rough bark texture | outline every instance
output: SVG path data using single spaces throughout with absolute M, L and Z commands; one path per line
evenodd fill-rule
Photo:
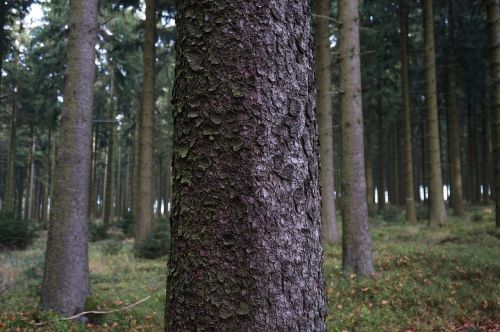
M 454 12 L 455 0 L 448 0 L 448 25 L 449 29 L 448 34 L 448 53 L 447 66 L 448 82 L 447 105 L 447 120 L 448 150 L 450 182 L 451 190 L 450 205 L 455 215 L 459 216 L 463 216 L 464 212 L 462 188 L 462 176 L 460 158 L 459 123 L 459 119 L 457 97 L 456 65 L 455 46 L 455 14 Z
M 369 275 L 374 271 L 371 246 L 371 238 L 368 225 L 368 210 L 366 198 L 366 189 L 363 123 L 361 85 L 359 31 L 359 12 L 357 0 L 339 0 L 339 19 L 342 23 L 340 30 L 339 50 L 340 54 L 340 62 L 341 120 L 342 141 L 341 184 L 342 201 L 343 247 L 342 267 L 344 271 L 353 272 L 361 276 Z
M 300 0 L 224 0 L 182 1 L 178 0 L 176 24 L 178 28 L 177 61 L 174 95 L 174 137 L 172 239 L 167 288 L 166 329 L 170 331 L 199 330 L 240 331 L 324 331 L 326 316 L 322 264 L 319 171 L 315 108 L 315 90 L 309 2 Z
M 330 11 L 330 0 L 314 0 L 314 14 L 315 64 L 317 95 L 317 117 L 319 134 L 320 150 L 320 172 L 321 194 L 321 213 L 323 232 L 323 240 L 326 243 L 333 243 L 339 240 L 339 236 L 336 221 L 335 192 L 334 183 L 333 128 L 332 107 L 331 92 L 331 63 L 329 23 L 327 18 Z
M 70 315 L 82 310 L 90 290 L 88 264 L 87 227 L 88 189 L 90 174 L 93 94 L 93 85 L 95 77 L 95 66 L 94 61 L 98 11 L 97 0 L 70 0 L 70 10 L 66 83 L 64 93 L 64 108 L 61 119 L 61 134 L 59 142 L 55 174 L 57 174 L 51 218 L 49 226 L 42 290 L 42 306 L 46 309 L 51 309 L 65 315 Z
M 106 225 L 110 225 L 113 219 L 113 214 L 114 204 L 113 200 L 115 196 L 115 171 L 116 157 L 115 153 L 116 131 L 116 124 L 114 123 L 109 123 L 108 134 L 108 148 L 107 152 L 106 175 L 104 206 L 103 223 Z M 109 98 L 110 98 L 108 114 L 108 120 L 113 121 L 115 120 L 116 112 L 115 80 L 114 68 L 110 68 L 110 93 Z
M 490 94 L 492 111 L 493 133 L 493 157 L 495 197 L 496 227 L 500 228 L 500 23 L 499 0 L 489 0 L 487 4 L 488 33 L 489 41 L 489 65 L 491 90 Z
M 404 116 L 404 183 L 406 202 L 405 201 L 406 211 L 406 220 L 412 222 L 417 222 L 414 197 L 413 153 L 412 148 L 412 135 L 411 116 L 410 93 L 409 61 L 407 45 L 408 43 L 408 0 L 400 0 L 400 50 L 401 68 L 402 90 L 402 97 Z
M 141 112 L 139 143 L 138 188 L 138 198 L 136 219 L 135 238 L 135 247 L 140 246 L 147 238 L 151 232 L 153 215 L 153 179 L 154 175 L 153 154 L 154 117 L 155 103 L 155 51 L 156 29 L 156 0 L 146 0 L 146 12 L 145 37 L 143 49 L 144 67 L 144 79 L 143 100 Z
M 429 177 L 429 225 L 434 226 L 442 226 L 446 224 L 447 218 L 443 195 L 443 190 L 440 152 L 439 133 L 436 74 L 434 38 L 433 5 L 431 0 L 423 0 L 424 20 L 425 57 L 426 95 L 427 119 L 427 146 Z

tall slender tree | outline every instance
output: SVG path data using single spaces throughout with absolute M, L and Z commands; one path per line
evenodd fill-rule
M 458 216 L 463 216 L 464 212 L 462 188 L 462 177 L 460 157 L 459 126 L 459 119 L 457 97 L 457 86 L 456 69 L 457 65 L 455 51 L 455 0 L 448 0 L 448 37 L 447 70 L 448 77 L 446 107 L 447 105 L 447 125 L 448 145 L 449 173 L 451 189 L 450 191 L 451 195 L 450 204 L 454 214 Z
M 412 133 L 411 118 L 410 91 L 409 65 L 408 48 L 408 0 L 400 0 L 400 53 L 401 69 L 402 91 L 402 97 L 404 116 L 404 170 L 406 206 L 406 220 L 412 222 L 416 222 L 416 214 L 414 198 L 414 186 L 413 163 Z
M 493 152 L 494 178 L 496 222 L 496 227 L 500 228 L 500 25 L 499 0 L 487 0 L 487 7 L 488 32 L 489 44 L 489 64 L 490 82 L 491 114 L 493 126 Z
M 432 0 L 423 0 L 424 24 L 425 59 L 426 95 L 427 119 L 427 146 L 429 178 L 429 226 L 444 226 L 447 221 L 447 216 L 444 202 L 440 152 L 438 107 L 437 98 L 436 75 L 434 36 L 434 27 L 433 4 Z
M 321 165 L 320 170 L 321 196 L 321 213 L 323 232 L 323 240 L 328 243 L 333 243 L 338 241 L 339 236 L 337 228 L 336 219 L 334 178 L 333 130 L 332 106 L 331 91 L 331 58 L 329 24 L 328 18 L 330 14 L 330 0 L 314 0 L 314 21 L 315 59 L 317 98 L 317 112 L 320 147 L 320 161 Z
M 345 271 L 351 271 L 361 276 L 369 275 L 374 272 L 373 264 L 370 233 L 368 223 L 368 211 L 366 195 L 363 122 L 361 86 L 361 74 L 359 34 L 359 9 L 357 0 L 339 0 L 339 19 L 342 23 L 340 27 L 339 51 L 340 57 L 341 125 L 342 136 L 341 187 L 342 198 L 343 248 L 342 266 Z
M 174 89 L 174 135 L 172 241 L 167 288 L 166 329 L 170 331 L 189 329 L 206 330 L 244 330 L 267 331 L 286 330 L 325 331 L 325 305 L 322 263 L 318 144 L 316 128 L 314 71 L 309 1 L 280 0 L 266 1 L 226 0 L 219 1 L 178 1 L 176 22 L 178 30 L 176 77 Z
M 87 233 L 88 189 L 90 174 L 93 95 L 93 87 L 95 76 L 95 47 L 97 32 L 98 0 L 70 0 L 70 8 L 67 65 L 67 76 L 64 92 L 64 108 L 61 119 L 61 134 L 59 142 L 55 173 L 57 173 L 52 211 L 50 219 L 41 296 L 42 307 L 67 315 L 71 315 L 83 309 L 90 290 L 89 279 Z
M 108 120 L 111 121 L 108 125 L 108 144 L 106 168 L 106 177 L 104 205 L 103 223 L 106 225 L 110 225 L 113 219 L 113 213 L 114 209 L 116 173 L 115 171 L 116 165 L 116 151 L 115 153 L 116 145 L 116 126 L 114 122 L 116 117 L 116 103 L 115 70 L 112 64 L 109 69 L 109 79 L 110 79 Z
M 156 0 L 146 0 L 146 12 L 145 35 L 143 50 L 144 68 L 144 87 L 142 96 L 143 100 L 140 115 L 139 151 L 138 180 L 138 188 L 136 220 L 135 247 L 140 246 L 147 238 L 151 231 L 153 215 L 153 178 L 154 174 L 153 155 L 153 139 L 155 100 L 155 64 L 156 16 Z

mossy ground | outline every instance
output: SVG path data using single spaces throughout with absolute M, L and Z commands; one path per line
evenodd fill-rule
M 415 225 L 403 224 L 400 217 L 390 222 L 378 217 L 374 218 L 371 226 L 377 272 L 373 278 L 361 279 L 353 275 L 343 275 L 341 271 L 341 245 L 325 247 L 325 270 L 329 307 L 328 326 L 330 331 L 496 331 L 495 324 L 500 330 L 500 232 L 494 228 L 493 216 L 490 209 L 479 208 L 469 212 L 467 217 L 459 219 L 450 217 L 448 228 L 428 229 L 424 221 Z M 150 299 L 128 310 L 93 318 L 96 322 L 85 324 L 70 322 L 54 322 L 37 329 L 52 331 L 81 331 L 88 329 L 107 331 L 160 331 L 163 326 L 163 308 L 165 296 L 166 257 L 154 260 L 136 259 L 133 254 L 131 240 L 124 240 L 122 249 L 112 255 L 106 254 L 109 240 L 90 244 L 90 266 L 93 295 L 87 304 L 93 309 L 108 310 L 122 307 L 150 295 Z M 0 252 L 0 330 L 36 330 L 35 322 L 55 320 L 57 316 L 38 311 L 40 281 L 41 283 L 45 237 L 41 236 L 27 251 Z

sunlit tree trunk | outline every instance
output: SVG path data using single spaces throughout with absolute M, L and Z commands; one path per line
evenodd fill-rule
M 435 47 L 434 42 L 433 4 L 431 0 L 423 0 L 424 20 L 425 58 L 426 96 L 427 118 L 427 131 L 428 135 L 427 146 L 429 177 L 429 225 L 434 226 L 444 226 L 447 221 L 447 215 L 444 202 L 440 152 L 438 110 L 436 82 Z
M 317 97 L 317 113 L 320 147 L 320 161 L 321 205 L 321 213 L 323 232 L 323 240 L 327 243 L 335 243 L 339 238 L 336 221 L 335 193 L 334 182 L 333 127 L 331 89 L 331 60 L 329 24 L 328 18 L 330 14 L 330 0 L 314 0 L 314 6 L 313 10 L 315 15 L 314 20 L 315 58 Z
M 70 0 L 70 9 L 66 81 L 64 91 L 64 107 L 61 119 L 61 131 L 55 171 L 56 183 L 50 224 L 49 228 L 41 295 L 42 308 L 53 310 L 64 315 L 71 315 L 83 310 L 86 299 L 90 292 L 88 257 L 87 232 L 88 189 L 90 176 L 93 94 L 93 88 L 95 76 L 95 47 L 97 31 L 98 0 Z
M 309 2 L 280 0 L 268 1 L 229 0 L 221 2 L 211 0 L 200 6 L 198 1 L 178 1 L 176 22 L 178 33 L 176 77 L 174 91 L 174 136 L 172 242 L 167 290 L 166 329 L 170 331 L 192 330 L 227 331 L 325 331 L 325 304 L 322 265 L 319 171 L 315 107 L 315 90 Z
M 493 131 L 493 155 L 495 198 L 496 228 L 500 228 L 500 23 L 499 0 L 487 0 L 487 7 L 488 32 L 489 44 L 489 68 L 491 89 L 490 96 L 491 100 Z
M 402 95 L 404 118 L 403 117 L 404 127 L 404 179 L 406 216 L 406 220 L 410 222 L 416 222 L 416 215 L 414 195 L 413 155 L 412 138 L 410 91 L 409 63 L 408 50 L 408 0 L 400 0 L 400 54 L 401 68 L 402 90 Z
M 339 0 L 339 19 L 342 23 L 340 27 L 339 51 L 340 55 L 341 126 L 342 140 L 341 180 L 343 237 L 342 266 L 344 271 L 353 272 L 361 276 L 370 275 L 374 271 L 372 258 L 371 239 L 368 223 L 368 210 L 366 198 L 366 189 L 363 123 L 361 85 L 361 79 L 359 33 L 359 9 L 357 0 Z
M 143 100 L 140 118 L 139 153 L 138 182 L 138 198 L 136 219 L 135 240 L 134 246 L 140 246 L 147 238 L 151 232 L 153 215 L 154 180 L 153 149 L 153 145 L 154 141 L 153 137 L 154 125 L 153 127 L 155 104 L 155 51 L 156 29 L 156 0 L 146 0 L 146 12 L 145 37 L 143 49 L 144 67 L 144 79 Z

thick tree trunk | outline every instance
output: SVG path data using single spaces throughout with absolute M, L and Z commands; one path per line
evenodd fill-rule
M 93 94 L 93 87 L 95 76 L 95 48 L 97 28 L 98 0 L 70 0 L 70 10 L 66 83 L 64 93 L 64 108 L 61 119 L 61 133 L 56 164 L 56 182 L 51 220 L 49 228 L 42 291 L 42 306 L 68 316 L 82 310 L 90 290 L 88 262 L 87 227 L 88 191 L 90 173 Z
M 425 57 L 426 93 L 427 121 L 427 128 L 428 136 L 427 147 L 429 171 L 429 226 L 444 226 L 447 221 L 447 215 L 444 202 L 443 193 L 443 185 L 441 169 L 441 162 L 439 136 L 438 109 L 437 101 L 436 74 L 434 37 L 433 7 L 432 0 L 423 0 L 424 20 Z
M 151 232 L 153 215 L 153 179 L 154 175 L 153 154 L 153 145 L 154 141 L 153 137 L 154 125 L 153 127 L 155 104 L 155 51 L 156 29 L 156 0 L 146 0 L 146 12 L 145 39 L 143 48 L 144 66 L 144 83 L 142 108 L 140 116 L 139 155 L 138 180 L 138 198 L 136 219 L 135 240 L 134 244 L 137 248 L 145 241 Z
M 340 69 L 341 115 L 342 148 L 341 177 L 343 239 L 343 249 L 342 266 L 344 271 L 353 272 L 361 276 L 369 275 L 374 272 L 371 245 L 371 237 L 369 232 L 366 193 L 366 186 L 364 152 L 363 118 L 362 109 L 361 80 L 359 33 L 359 12 L 357 0 L 339 0 L 339 19 L 342 23 L 339 34 Z
M 451 194 L 450 205 L 455 215 L 460 216 L 464 215 L 461 163 L 460 158 L 459 123 L 457 96 L 456 62 L 455 49 L 455 0 L 448 0 L 448 25 L 449 29 L 448 34 L 448 57 L 447 61 L 448 79 L 447 108 L 447 117 L 448 151 Z
M 174 136 L 172 242 L 167 289 L 166 327 L 168 331 L 194 330 L 247 331 L 325 331 L 325 304 L 322 262 L 319 176 L 315 105 L 315 90 L 309 2 L 280 0 L 262 2 L 242 0 L 220 1 L 206 0 L 201 7 L 198 1 L 178 1 L 176 24 L 178 28 L 177 61 L 174 95 Z
M 115 187 L 115 170 L 116 158 L 115 154 L 116 130 L 116 126 L 114 122 L 109 123 L 108 132 L 108 145 L 107 154 L 105 188 L 104 207 L 103 224 L 109 226 L 113 220 L 114 199 Z M 110 67 L 110 91 L 109 98 L 110 98 L 108 115 L 109 121 L 114 121 L 116 114 L 115 78 L 114 72 L 114 68 Z
M 412 138 L 410 90 L 409 64 L 408 49 L 408 0 L 400 0 L 400 48 L 402 91 L 402 97 L 404 116 L 404 184 L 406 200 L 405 204 L 406 208 L 406 220 L 410 222 L 416 222 L 416 215 L 414 193 L 413 157 Z
M 489 66 L 491 90 L 490 94 L 492 111 L 493 135 L 493 156 L 495 197 L 496 227 L 500 228 L 500 23 L 499 0 L 488 0 L 487 5 L 488 33 L 489 41 Z
M 334 176 L 333 135 L 332 101 L 330 92 L 331 88 L 331 60 L 329 24 L 328 17 L 330 13 L 330 0 L 314 0 L 314 23 L 316 83 L 317 91 L 317 114 L 320 148 L 320 165 L 321 201 L 321 213 L 323 232 L 323 240 L 326 243 L 333 243 L 339 241 L 339 236 L 337 228 L 336 219 Z

